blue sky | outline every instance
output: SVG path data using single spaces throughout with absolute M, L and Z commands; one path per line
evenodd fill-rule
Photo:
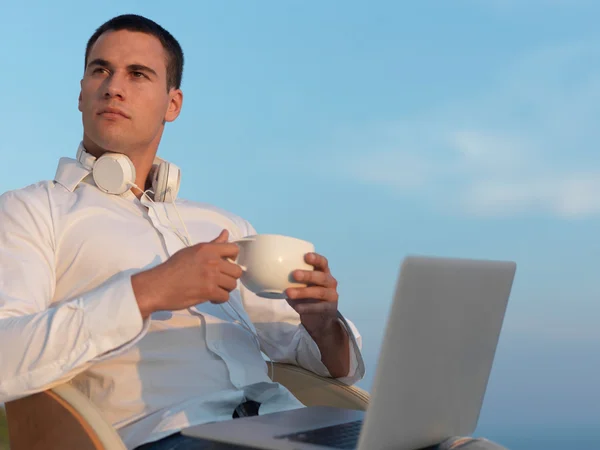
M 215 203 L 250 220 L 259 231 L 288 234 L 313 241 L 319 251 L 329 257 L 333 272 L 340 282 L 341 310 L 361 328 L 370 375 L 360 385 L 369 388 L 391 297 L 402 257 L 409 253 L 516 260 L 519 267 L 480 423 L 482 430 L 543 426 L 572 428 L 597 423 L 600 416 L 600 367 L 599 286 L 600 246 L 596 233 L 600 211 L 600 129 L 597 125 L 600 109 L 600 3 L 582 0 L 498 0 L 331 2 L 303 1 L 220 2 L 108 1 L 96 4 L 59 0 L 51 2 L 4 2 L 0 19 L 0 80 L 3 90 L 0 192 L 53 177 L 58 157 L 74 154 L 82 134 L 77 102 L 85 42 L 97 26 L 114 15 L 130 12 L 146 15 L 162 24 L 179 39 L 187 56 L 183 87 L 185 98 L 182 116 L 167 128 L 160 154 L 183 168 L 182 197 Z

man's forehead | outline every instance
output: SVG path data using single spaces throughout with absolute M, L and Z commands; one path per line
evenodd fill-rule
M 166 53 L 160 41 L 155 36 L 140 32 L 133 32 L 125 30 L 109 31 L 102 34 L 94 44 L 90 50 L 88 58 L 88 62 L 98 59 L 106 61 L 116 66 L 126 66 L 134 64 L 143 64 L 151 67 L 158 71 L 166 71 Z

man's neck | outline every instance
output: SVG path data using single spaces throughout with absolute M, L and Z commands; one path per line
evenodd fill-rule
M 84 136 L 83 143 L 86 152 L 97 158 L 108 152 L 112 152 L 125 154 L 132 162 L 136 171 L 136 178 L 135 183 L 140 189 L 133 188 L 132 191 L 136 197 L 141 198 L 143 190 L 146 190 L 149 176 L 151 170 L 154 162 L 157 150 L 157 146 L 152 146 L 136 149 L 128 149 L 127 152 L 120 152 L 104 149 L 95 144 Z

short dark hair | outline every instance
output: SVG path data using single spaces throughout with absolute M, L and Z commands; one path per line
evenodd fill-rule
M 143 33 L 151 35 L 157 38 L 161 43 L 167 54 L 167 90 L 174 88 L 179 89 L 181 84 L 183 72 L 184 58 L 182 49 L 178 41 L 165 29 L 154 21 L 139 15 L 131 14 L 126 14 L 112 18 L 100 26 L 89 39 L 86 46 L 84 71 L 87 67 L 88 59 L 91 49 L 101 35 L 109 31 L 117 31 L 124 30 Z

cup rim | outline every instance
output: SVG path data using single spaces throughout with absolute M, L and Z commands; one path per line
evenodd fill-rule
M 312 246 L 315 246 L 312 242 L 302 239 L 287 235 L 271 233 L 257 233 L 259 234 L 248 235 L 243 237 L 242 239 L 246 239 L 264 237 L 268 237 L 283 238 L 292 240 L 308 244 Z

